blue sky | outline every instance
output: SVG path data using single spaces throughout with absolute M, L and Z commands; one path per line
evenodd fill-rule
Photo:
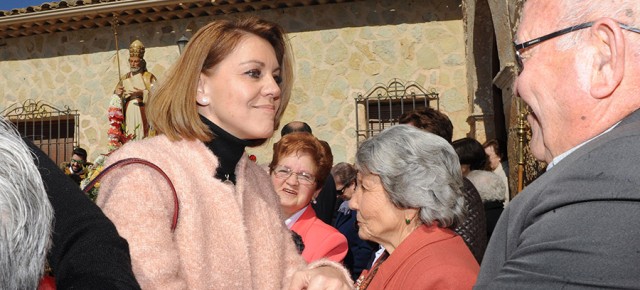
M 44 3 L 51 2 L 58 2 L 58 0 L 52 0 L 48 1 L 44 0 L 0 0 L 0 10 L 11 10 L 15 8 L 23 8 L 31 6 L 35 6 L 40 5 Z

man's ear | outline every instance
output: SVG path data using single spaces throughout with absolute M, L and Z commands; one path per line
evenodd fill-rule
M 622 30 L 619 25 L 615 20 L 608 18 L 603 18 L 596 21 L 590 29 L 591 37 L 591 43 L 595 48 L 593 55 L 594 59 L 592 69 L 592 73 L 590 93 L 595 98 L 604 98 L 610 96 L 620 83 L 623 77 L 625 68 L 625 59 L 626 41 Z

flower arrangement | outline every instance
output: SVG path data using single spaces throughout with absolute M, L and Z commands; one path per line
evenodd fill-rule
M 109 142 L 108 147 L 110 152 L 111 152 L 122 146 L 125 143 L 135 138 L 135 134 L 126 134 L 126 129 L 123 123 L 124 117 L 122 106 L 122 102 L 119 96 L 114 94 L 110 102 L 110 105 L 108 109 L 108 117 L 110 125 L 108 130 Z
M 81 181 L 81 188 L 85 189 L 84 188 L 102 171 L 107 155 L 101 154 L 88 169 L 87 177 Z M 98 194 L 98 189 L 100 184 L 99 182 L 94 185 L 94 187 L 86 193 L 87 197 L 95 202 Z
M 127 134 L 125 123 L 123 125 L 124 117 L 122 106 L 122 101 L 120 97 L 114 94 L 111 98 L 108 110 L 108 118 L 110 126 L 107 133 L 109 138 L 108 149 L 108 153 L 99 156 L 88 169 L 87 177 L 81 182 L 81 188 L 85 188 L 102 170 L 105 162 L 109 154 L 119 148 L 127 142 L 135 138 L 135 134 Z M 90 191 L 86 193 L 91 200 L 95 202 L 98 194 L 100 184 L 98 181 Z

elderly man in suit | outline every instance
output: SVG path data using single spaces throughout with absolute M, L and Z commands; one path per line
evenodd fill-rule
M 640 141 L 640 97 L 640 29 L 640 7 L 637 0 L 582 1 L 577 0 L 529 0 L 525 4 L 515 46 L 522 69 L 516 81 L 517 92 L 530 107 L 529 122 L 532 128 L 531 148 L 534 156 L 549 163 L 547 172 L 518 195 L 503 212 L 489 244 L 475 289 L 601 289 L 605 288 L 626 289 L 637 288 L 640 284 L 640 256 L 637 251 L 640 244 L 640 176 L 637 170 L 640 159 L 638 148 Z

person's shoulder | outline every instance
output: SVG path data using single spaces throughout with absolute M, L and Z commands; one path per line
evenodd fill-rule
M 316 235 L 318 236 L 322 236 L 325 238 L 340 238 L 340 237 L 346 241 L 346 239 L 342 233 L 337 229 L 332 226 L 327 224 L 320 219 L 316 217 L 315 215 L 312 223 L 310 232 L 312 232 Z
M 149 71 L 147 70 L 143 72 L 143 76 L 147 78 L 150 78 L 152 80 L 156 80 L 156 76 L 152 73 Z
M 424 241 L 414 241 L 414 251 L 407 257 L 407 261 L 411 268 L 416 267 L 426 269 L 436 268 L 443 269 L 458 269 L 479 271 L 479 266 L 473 255 L 469 250 L 462 238 L 456 236 L 452 238 L 445 238 L 434 243 L 424 245 Z
M 84 167 L 83 165 L 81 172 L 78 174 L 84 176 L 88 174 L 90 167 L 91 165 L 92 167 L 93 163 L 88 163 L 87 165 L 86 163 Z
M 447 246 L 437 245 L 422 247 L 418 247 L 416 250 L 409 253 L 405 252 L 402 255 L 402 260 L 388 265 L 393 265 L 394 269 L 399 275 L 395 275 L 386 286 L 390 289 L 470 289 L 473 285 L 479 272 L 479 267 L 475 259 L 461 239 L 462 247 L 455 247 L 467 252 L 461 252 Z M 424 275 L 424 273 L 429 273 L 429 275 Z
M 70 166 L 70 162 L 65 162 L 67 161 L 63 162 L 59 164 L 59 168 L 64 171 Z
M 344 211 L 338 211 L 335 216 L 335 220 L 334 224 L 343 226 L 345 223 L 351 220 L 355 221 L 356 217 L 356 211 L 354 210 L 350 210 L 350 211 L 345 213 Z
M 119 160 L 129 158 L 139 158 L 151 161 L 165 159 L 173 154 L 185 149 L 185 146 L 180 144 L 181 141 L 172 142 L 164 135 L 157 135 L 157 136 L 146 138 L 141 140 L 129 141 L 121 147 L 110 153 L 107 159 L 109 163 Z
M 256 173 L 260 175 L 269 175 L 268 169 L 268 165 L 266 166 L 258 164 L 255 162 L 249 159 L 249 157 L 245 155 L 241 161 L 246 163 L 246 169 Z

